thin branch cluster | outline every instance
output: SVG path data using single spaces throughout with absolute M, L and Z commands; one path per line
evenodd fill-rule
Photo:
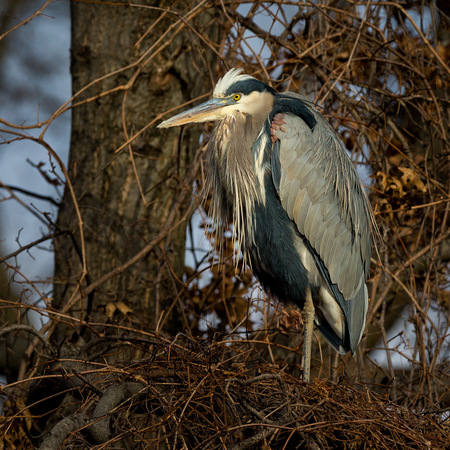
M 244 345 L 230 341 L 203 342 L 181 335 L 171 341 L 147 334 L 139 340 L 116 339 L 110 343 L 107 352 L 117 358 L 114 363 L 95 362 L 88 364 L 84 360 L 62 361 L 58 369 L 45 375 L 57 379 L 70 399 L 72 412 L 56 423 L 38 448 L 44 450 L 59 448 L 113 448 L 123 441 L 131 448 L 242 449 L 273 448 L 314 448 L 318 449 L 349 448 L 387 448 L 445 449 L 448 442 L 448 423 L 434 411 L 417 413 L 398 406 L 386 397 L 376 394 L 365 384 L 349 384 L 343 376 L 337 383 L 320 379 L 306 385 L 289 374 L 290 368 L 271 364 L 255 350 L 259 343 L 248 340 Z M 39 434 L 39 423 L 47 421 L 47 416 L 38 416 L 32 421 L 28 411 L 35 415 L 41 406 L 37 401 L 24 412 L 17 403 L 7 403 L 2 421 L 2 431 L 16 426 L 16 448 L 30 447 L 29 436 Z M 121 362 L 131 347 L 143 356 L 140 361 L 126 365 Z M 91 349 L 103 345 L 100 339 Z
M 42 226 L 42 238 L 24 243 L 18 228 L 15 251 L 0 257 L 1 275 L 8 289 L 0 291 L 0 355 L 15 363 L 9 385 L 0 389 L 7 398 L 0 421 L 0 448 L 159 448 L 208 449 L 280 448 L 448 448 L 450 393 L 449 284 L 450 240 L 449 217 L 450 193 L 450 72 L 449 19 L 434 2 L 346 1 L 248 1 L 194 1 L 182 10 L 172 2 L 160 2 L 161 6 L 107 2 L 107 8 L 137 8 L 143 16 L 151 9 L 172 22 L 147 49 L 145 38 L 156 33 L 158 21 L 135 43 L 136 58 L 127 65 L 92 81 L 44 120 L 31 124 L 15 123 L 0 117 L 0 150 L 18 142 L 31 141 L 51 165 L 35 164 L 35 168 L 55 190 L 55 197 L 0 182 L 0 203 L 13 202 Z M 161 84 L 175 69 L 158 65 L 171 42 L 184 38 L 182 49 L 197 52 L 196 67 L 211 82 L 197 100 L 207 98 L 218 78 L 232 67 L 244 67 L 246 72 L 272 85 L 276 90 L 300 92 L 316 103 L 340 135 L 368 190 L 376 220 L 369 293 L 370 301 L 366 330 L 355 357 L 335 355 L 317 335 L 312 384 L 301 384 L 301 319 L 295 308 L 285 308 L 262 294 L 250 271 L 243 269 L 232 243 L 232 230 L 224 223 L 223 242 L 215 242 L 208 215 L 208 197 L 202 204 L 197 196 L 204 183 L 203 150 L 211 129 L 207 123 L 191 165 L 183 168 L 188 175 L 184 180 L 176 173 L 170 175 L 180 188 L 162 229 L 145 243 L 131 242 L 132 256 L 92 279 L 87 254 L 85 213 L 73 186 L 72 168 L 68 169 L 46 135 L 55 120 L 84 105 L 105 101 L 111 96 L 122 95 L 124 139 L 110 153 L 108 162 L 93 178 L 99 177 L 121 156 L 131 169 L 130 183 L 139 188 L 136 201 L 151 209 L 144 196 L 156 186 L 142 186 L 134 160 L 145 156 L 140 144 L 151 137 L 159 120 L 175 111 L 157 111 L 141 129 L 125 126 L 127 96 L 148 67 L 161 67 L 156 82 Z M 157 248 L 161 273 L 148 275 L 155 280 L 154 298 L 142 298 L 147 304 L 161 300 L 160 281 L 163 272 L 176 293 L 172 306 L 159 312 L 155 331 L 128 304 L 132 289 L 94 309 L 97 321 L 86 312 L 97 292 L 110 296 L 109 283 L 131 270 L 142 271 Z M 17 259 L 57 238 L 76 251 L 80 261 L 69 280 L 56 280 L 59 285 L 71 282 L 75 288 L 54 309 L 52 295 L 23 271 Z M 222 255 L 192 248 L 192 263 L 179 278 L 168 263 L 173 232 L 186 224 L 194 208 L 200 214 L 208 243 Z M 58 187 L 64 185 L 72 204 L 74 231 L 59 229 L 50 214 L 33 206 L 30 197 L 59 206 Z M 195 22 L 206 10 L 211 23 L 224 31 L 219 44 L 197 30 Z M 165 339 L 160 332 L 174 309 L 180 312 L 183 334 Z M 11 38 L 17 29 L 45 13 L 49 0 L 30 17 L 0 36 Z M 39 331 L 28 322 L 29 313 L 45 318 Z M 64 326 L 72 337 L 56 342 L 56 329 Z M 206 51 L 215 55 L 221 64 L 206 66 Z M 21 286 L 18 296 L 9 287 Z M 95 338 L 84 343 L 85 332 Z M 197 233 L 190 224 L 187 235 Z M 181 209 L 188 202 L 191 210 Z

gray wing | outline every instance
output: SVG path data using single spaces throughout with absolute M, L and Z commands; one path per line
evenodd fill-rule
M 279 145 L 275 145 L 272 160 L 274 182 L 277 187 L 281 202 L 291 219 L 295 222 L 300 233 L 304 235 L 326 266 L 332 283 L 336 285 L 346 301 L 355 298 L 363 286 L 369 272 L 370 256 L 370 229 L 371 213 L 367 198 L 357 173 L 341 142 L 330 125 L 313 107 L 307 105 L 317 122 L 312 130 L 300 117 L 289 113 L 284 114 L 285 132 L 278 130 L 276 134 L 279 140 Z M 296 98 L 294 94 L 289 95 Z

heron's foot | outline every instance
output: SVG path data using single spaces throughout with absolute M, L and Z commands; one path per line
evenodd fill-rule
M 272 144 L 276 142 L 278 138 L 276 134 L 277 131 L 280 130 L 285 133 L 286 133 L 286 129 L 282 126 L 286 124 L 284 120 L 284 114 L 280 113 L 277 113 L 273 118 L 271 124 L 271 130 L 270 128 Z

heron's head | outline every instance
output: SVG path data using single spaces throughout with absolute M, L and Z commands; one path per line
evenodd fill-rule
M 198 106 L 177 115 L 159 124 L 157 128 L 167 128 L 192 123 L 220 120 L 227 116 L 239 113 L 251 116 L 262 115 L 267 115 L 272 108 L 275 92 L 272 88 L 253 77 L 242 73 L 243 69 L 232 69 L 225 74 L 218 82 L 214 90 L 212 99 Z

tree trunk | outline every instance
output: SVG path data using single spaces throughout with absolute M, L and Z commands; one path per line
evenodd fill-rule
M 78 318 L 98 323 L 130 317 L 135 325 L 155 328 L 164 312 L 164 333 L 175 334 L 182 326 L 177 296 L 184 270 L 185 223 L 174 227 L 185 214 L 190 204 L 190 197 L 182 180 L 192 172 L 192 164 L 199 141 L 198 127 L 188 130 L 180 145 L 178 131 L 161 131 L 156 129 L 157 121 L 126 146 L 127 140 L 148 125 L 157 115 L 182 104 L 209 89 L 208 68 L 216 63 L 214 53 L 195 42 L 195 34 L 184 31 L 178 32 L 180 25 L 169 28 L 178 20 L 178 16 L 150 8 L 160 2 L 148 2 L 149 8 L 126 7 L 122 5 L 76 2 L 71 2 L 72 34 L 71 63 L 74 94 L 78 93 L 73 102 L 70 158 L 68 169 L 76 200 L 67 187 L 56 226 L 67 233 L 55 241 L 55 283 L 53 307 L 63 311 L 71 297 L 76 299 L 69 313 Z M 217 24 L 210 25 L 211 15 L 207 11 L 198 14 L 190 20 L 190 25 L 217 43 L 220 38 L 220 30 Z M 170 232 L 147 253 L 125 269 L 118 270 L 154 239 L 162 231 Z M 59 343 L 66 334 L 73 338 L 74 330 L 61 325 L 55 335 Z M 82 218 L 82 239 L 75 204 L 77 204 Z M 85 254 L 86 274 L 83 278 L 83 250 Z M 176 8 L 187 7 L 183 2 L 177 2 Z M 141 195 L 140 185 L 145 198 L 145 203 Z M 107 279 L 103 282 L 97 282 L 102 277 Z M 81 298 L 77 297 L 80 288 Z

